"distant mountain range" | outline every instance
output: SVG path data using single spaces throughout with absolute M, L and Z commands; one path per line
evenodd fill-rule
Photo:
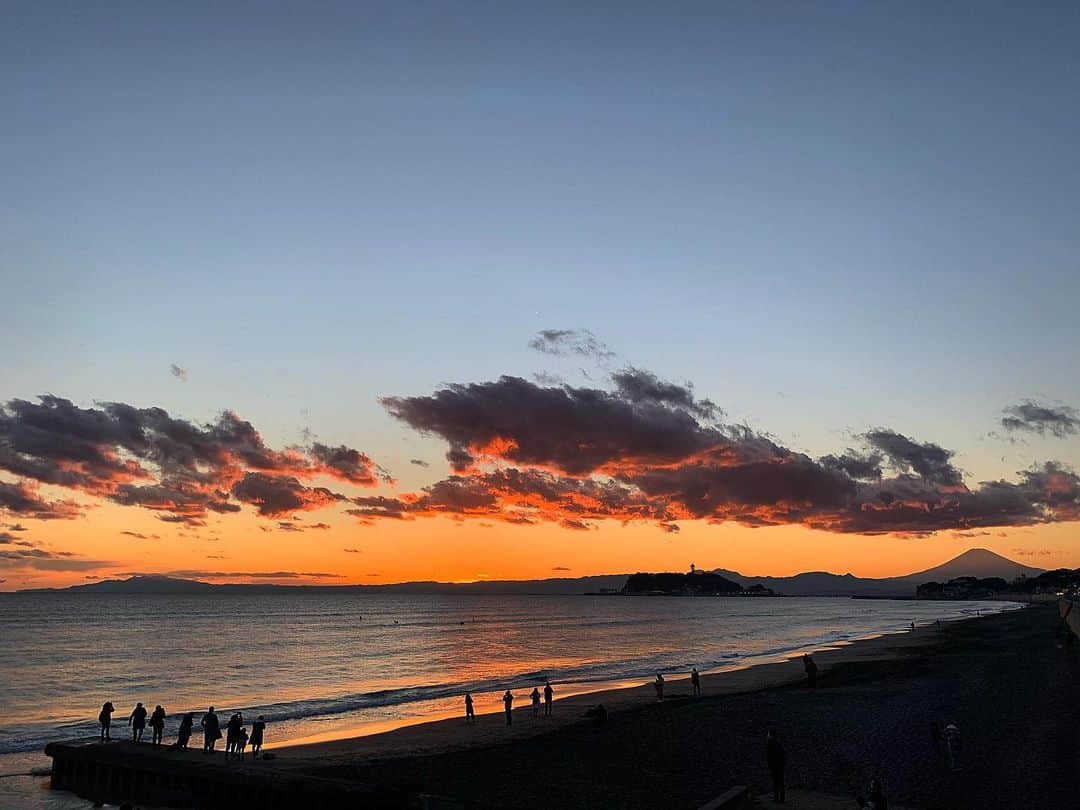
M 289 585 L 267 584 L 216 584 L 159 575 L 134 576 L 123 580 L 108 580 L 61 589 L 36 589 L 22 592 L 71 592 L 117 594 L 206 594 L 309 593 L 491 594 L 533 594 L 566 595 L 619 591 L 628 580 L 628 573 L 559 579 L 481 581 L 470 583 L 451 583 L 426 581 L 379 585 Z M 887 578 L 866 578 L 822 572 L 807 572 L 788 577 L 746 576 L 738 572 L 720 569 L 711 572 L 747 588 L 760 585 L 782 595 L 795 596 L 914 596 L 917 585 L 932 581 L 942 582 L 962 576 L 999 577 L 1011 581 L 1021 576 L 1034 577 L 1044 570 L 1022 565 L 985 549 L 972 549 L 939 566 L 903 576 Z
M 840 575 L 826 572 L 807 572 L 788 577 L 763 577 L 747 576 L 720 568 L 712 571 L 747 587 L 758 583 L 778 593 L 795 596 L 913 596 L 918 585 L 932 581 L 945 581 L 964 576 L 972 576 L 980 578 L 1000 577 L 1010 582 L 1020 576 L 1035 577 L 1044 570 L 1026 566 L 985 549 L 971 549 L 936 567 L 902 576 L 886 578 L 862 578 L 847 574 Z

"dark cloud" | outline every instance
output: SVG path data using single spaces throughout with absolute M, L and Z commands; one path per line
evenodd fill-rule
M 895 469 L 901 472 L 913 471 L 927 481 L 944 486 L 959 486 L 962 482 L 962 474 L 950 463 L 953 453 L 933 443 L 920 443 L 892 430 L 886 429 L 876 429 L 866 433 L 863 437 L 873 449 L 880 451 Z
M 281 475 L 270 475 L 262 473 L 248 473 L 232 487 L 232 493 L 238 500 L 255 506 L 260 515 L 271 517 L 288 513 L 322 508 L 344 500 L 345 496 L 321 487 L 309 487 L 302 484 L 296 477 Z
M 261 572 L 229 572 L 187 569 L 168 572 L 167 576 L 196 579 L 232 579 L 236 578 L 245 579 L 340 579 L 344 576 L 336 573 L 316 572 L 275 571 Z
M 203 526 L 209 513 L 227 514 L 241 509 L 236 501 L 257 498 L 262 515 L 276 515 L 274 498 L 254 492 L 265 478 L 279 482 L 279 488 L 325 476 L 357 486 L 373 486 L 389 477 L 366 455 L 344 445 L 334 447 L 319 443 L 279 451 L 267 446 L 254 426 L 228 410 L 206 425 L 175 418 L 160 408 L 138 408 L 122 403 L 102 403 L 92 408 L 82 408 L 65 399 L 45 394 L 36 402 L 14 399 L 0 406 L 0 470 L 24 480 L 15 484 L 0 482 L 0 508 L 29 517 L 73 517 L 78 511 L 72 503 L 46 503 L 29 488 L 27 481 L 67 488 L 123 505 L 137 506 L 161 513 L 161 520 Z M 327 490 L 302 486 L 293 493 L 294 508 L 314 508 L 314 503 L 332 503 L 335 499 L 321 498 Z
M 357 548 L 344 548 L 343 551 L 347 553 L 355 554 L 359 554 L 363 553 L 361 549 Z
M 421 467 L 426 468 L 430 467 L 430 463 L 421 459 L 414 458 L 410 460 L 410 464 Z
M 77 504 L 69 501 L 47 501 L 38 496 L 37 492 L 27 484 L 0 481 L 0 510 L 30 518 L 41 520 L 64 519 L 73 519 L 81 515 Z
M 883 427 L 859 436 L 865 447 L 816 459 L 786 448 L 744 426 L 721 424 L 716 406 L 700 404 L 690 386 L 665 383 L 651 373 L 630 369 L 614 374 L 615 391 L 565 386 L 545 387 L 511 376 L 493 382 L 449 385 L 428 396 L 383 399 L 390 414 L 422 432 L 444 438 L 457 474 L 415 493 L 394 498 L 357 498 L 351 513 L 367 521 L 379 518 L 411 519 L 420 516 L 480 517 L 514 523 L 556 522 L 573 529 L 601 519 L 650 520 L 668 531 L 677 531 L 676 520 L 734 521 L 746 526 L 798 524 L 829 531 L 920 536 L 944 529 L 962 531 L 991 526 L 1015 526 L 1080 518 L 1080 488 L 1068 467 L 1048 465 L 1021 473 L 1019 482 L 993 481 L 967 487 L 950 451 L 932 442 L 922 442 Z
M 152 534 L 148 535 L 140 532 L 126 530 L 121 532 L 122 535 L 128 536 L 143 540 L 156 539 L 160 539 L 160 536 L 156 534 Z
M 170 364 L 170 373 L 175 377 L 179 379 L 183 382 L 187 382 L 189 379 L 189 374 L 188 370 L 174 363 L 175 364 Z
M 98 560 L 79 559 L 73 552 L 53 552 L 38 548 L 21 548 L 8 550 L 0 550 L 0 569 L 28 569 L 58 571 L 85 571 L 110 566 L 109 562 Z
M 679 385 L 663 381 L 651 372 L 631 367 L 611 374 L 618 395 L 631 402 L 641 402 L 662 404 L 684 409 L 704 419 L 712 419 L 719 415 L 718 407 L 709 400 L 696 401 L 691 384 Z
M 593 525 L 585 521 L 575 518 L 564 518 L 559 521 L 559 525 L 567 529 L 586 531 L 596 528 Z
M 29 530 L 24 526 L 18 523 L 13 524 L 8 524 L 6 528 L 10 530 L 16 532 L 24 532 Z
M 0 534 L 0 545 L 15 546 L 28 548 L 32 548 L 36 546 L 36 544 L 28 540 L 22 539 L 7 531 L 2 531 Z
M 1030 400 L 1003 409 L 1004 416 L 1000 420 L 1002 427 L 1011 432 L 1027 432 L 1064 438 L 1073 435 L 1080 434 L 1080 411 L 1072 407 L 1043 405 Z
M 572 570 L 571 568 L 563 566 L 556 566 L 551 569 L 553 571 L 560 571 L 564 572 Z
M 615 353 L 589 330 L 585 329 L 557 330 L 550 329 L 540 331 L 529 343 L 530 347 L 542 353 L 558 356 L 567 356 L 574 355 L 593 358 L 603 361 L 609 360 L 615 357 Z

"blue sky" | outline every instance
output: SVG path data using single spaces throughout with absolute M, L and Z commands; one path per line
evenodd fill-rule
M 138 3 L 81 4 L 11 3 L 0 39 L 0 90 L 6 118 L 0 157 L 0 269 L 6 306 L 0 336 L 6 348 L 3 398 L 54 392 L 84 404 L 108 399 L 161 407 L 197 420 L 234 408 L 279 444 L 297 440 L 302 429 L 365 449 L 412 486 L 439 476 L 406 464 L 415 455 L 438 464 L 445 446 L 394 423 L 375 400 L 385 394 L 427 394 L 439 384 L 548 370 L 582 383 L 577 363 L 537 355 L 526 343 L 541 328 L 589 328 L 630 362 L 677 381 L 690 380 L 731 415 L 815 455 L 844 448 L 849 434 L 880 424 L 952 448 L 973 480 L 1002 476 L 1049 456 L 1079 462 L 1076 438 L 1012 444 L 986 438 L 1004 407 L 1025 398 L 1080 405 L 1077 235 L 1080 231 L 1080 9 L 1075 4 L 931 3 L 441 4 Z M 187 384 L 168 374 L 171 362 L 190 369 Z

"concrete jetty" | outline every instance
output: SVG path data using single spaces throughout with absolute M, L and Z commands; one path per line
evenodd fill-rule
M 96 802 L 146 804 L 163 807 L 206 808 L 281 808 L 318 807 L 322 810 L 341 808 L 392 810 L 423 807 L 429 804 L 420 797 L 387 792 L 349 781 L 308 776 L 285 767 L 287 762 L 265 760 L 225 761 L 222 751 L 210 756 L 199 750 L 182 751 L 167 747 L 116 741 L 104 744 L 92 739 L 49 743 L 44 751 L 53 761 L 52 786 Z

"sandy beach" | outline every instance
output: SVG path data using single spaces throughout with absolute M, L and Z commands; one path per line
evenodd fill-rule
M 273 767 L 327 777 L 346 778 L 384 789 L 436 794 L 491 807 L 697 807 L 735 784 L 747 785 L 763 796 L 769 784 L 763 756 L 764 735 L 770 726 L 778 729 L 787 751 L 789 787 L 850 797 L 865 790 L 872 776 L 883 778 L 892 802 L 918 808 L 1072 807 L 1080 782 L 1076 770 L 1080 712 L 1071 695 L 1080 666 L 1074 651 L 1059 649 L 1052 635 L 1057 611 L 1044 605 L 867 640 L 815 655 L 821 669 L 817 690 L 807 688 L 799 659 L 704 677 L 702 698 L 691 698 L 688 680 L 670 680 L 665 701 L 657 702 L 651 684 L 557 700 L 553 717 L 534 719 L 528 706 L 516 708 L 513 727 L 506 728 L 502 714 L 482 714 L 474 726 L 457 717 L 357 738 L 277 749 Z M 930 738 L 929 722 L 958 722 L 964 737 L 963 770 L 953 772 Z M 586 707 L 602 701 L 611 713 L 607 727 L 597 729 L 583 715 Z

